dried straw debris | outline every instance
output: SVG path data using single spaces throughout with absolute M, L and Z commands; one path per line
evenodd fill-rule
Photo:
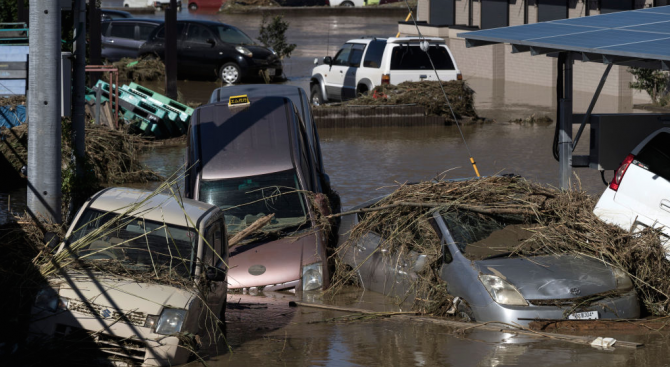
M 343 103 L 348 106 L 365 105 L 373 106 L 378 105 L 417 105 L 425 107 L 427 116 L 441 116 L 448 122 L 454 123 L 452 113 L 443 95 L 439 82 L 435 81 L 424 81 L 420 82 L 404 82 L 397 85 L 380 85 L 365 94 Z M 473 121 L 479 119 L 475 109 L 474 100 L 474 91 L 463 81 L 449 81 L 442 83 L 457 119 L 461 122 Z

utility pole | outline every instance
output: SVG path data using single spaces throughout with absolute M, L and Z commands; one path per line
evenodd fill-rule
M 74 43 L 73 47 L 74 55 L 72 88 L 73 86 L 72 112 L 72 131 L 73 153 L 72 158 L 75 168 L 76 182 L 82 182 L 85 171 L 83 163 L 85 156 L 85 89 L 86 45 L 86 5 L 85 0 L 75 0 L 73 12 L 74 34 Z M 82 193 L 78 190 L 74 190 L 71 205 L 68 211 L 71 216 L 83 203 L 85 198 L 82 197 Z
M 30 36 L 29 45 L 29 72 L 28 119 L 29 123 L 28 140 L 28 178 L 27 201 L 29 214 L 36 219 L 41 216 L 57 223 L 61 222 L 61 95 L 60 79 L 61 59 L 61 22 L 61 9 L 60 0 L 32 1 L 29 7 Z
M 88 10 L 89 14 L 88 22 L 89 24 L 89 59 L 91 65 L 102 65 L 101 54 L 101 11 L 97 6 L 97 0 L 89 0 Z M 90 79 L 89 86 L 92 87 L 97 81 L 101 77 L 101 73 L 90 73 Z
M 177 23 L 177 0 L 171 0 L 169 8 L 165 12 L 165 33 L 166 37 L 165 52 L 166 82 L 166 96 L 172 99 L 177 99 Z

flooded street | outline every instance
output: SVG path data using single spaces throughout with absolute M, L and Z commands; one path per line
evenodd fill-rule
M 261 296 L 229 295 L 226 319 L 227 331 L 226 338 L 233 352 L 209 349 L 202 352 L 208 366 L 480 366 L 484 367 L 513 366 L 670 366 L 668 332 L 647 332 L 636 335 L 605 332 L 594 335 L 644 343 L 644 347 L 636 350 L 616 347 L 611 350 L 602 350 L 586 345 L 474 329 L 456 333 L 449 327 L 389 318 L 375 318 L 350 322 L 336 322 L 332 320 L 349 313 L 301 307 L 289 307 L 289 302 L 299 300 L 291 293 L 269 293 Z M 399 184 L 430 179 L 442 175 L 447 178 L 470 177 L 474 174 L 464 142 L 457 126 L 434 126 L 418 128 L 377 128 L 319 129 L 324 163 L 333 187 L 341 196 L 344 208 L 390 192 Z M 469 84 L 474 89 L 477 112 L 492 122 L 469 124 L 462 127 L 462 133 L 482 175 L 515 174 L 540 183 L 558 185 L 558 165 L 551 152 L 555 124 L 510 124 L 511 119 L 528 117 L 532 114 L 555 116 L 555 94 L 551 88 L 499 82 L 482 79 L 469 79 Z M 284 18 L 291 23 L 287 36 L 290 42 L 298 45 L 292 57 L 285 62 L 286 83 L 308 89 L 314 57 L 333 56 L 346 40 L 363 36 L 394 36 L 400 19 L 389 17 L 314 16 L 312 11 L 309 16 L 288 15 Z M 380 311 L 407 311 L 380 295 L 349 288 L 333 300 L 317 299 L 308 301 Z M 164 177 L 183 172 L 185 146 L 156 148 L 142 155 L 143 162 Z M 257 38 L 262 16 L 254 14 L 191 13 L 183 9 L 178 18 L 214 19 L 240 27 L 253 38 Z M 205 102 L 221 82 L 188 80 L 178 82 L 180 95 L 187 101 Z M 598 170 L 576 169 L 573 183 L 593 195 L 599 195 L 605 188 Z M 25 207 L 25 189 L 8 191 L 0 187 L 0 223 L 4 222 L 9 205 L 12 212 L 21 212 Z M 596 107 L 595 112 L 633 112 L 629 106 L 620 106 L 615 98 L 603 96 Z M 584 112 L 591 95 L 576 93 L 575 112 Z M 585 154 L 588 149 L 588 127 L 575 154 Z M 127 186 L 153 189 L 161 183 L 154 182 Z M 119 8 L 122 1 L 103 1 L 103 6 Z M 140 17 L 163 17 L 162 11 Z M 159 83 L 148 83 L 148 88 L 162 89 Z M 200 366 L 197 361 L 188 366 Z

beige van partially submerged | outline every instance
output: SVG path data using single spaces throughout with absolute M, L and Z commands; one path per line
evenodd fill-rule
M 100 192 L 87 201 L 78 214 L 54 257 L 62 269 L 49 276 L 49 284 L 38 293 L 32 310 L 31 337 L 50 336 L 58 338 L 75 333 L 90 338 L 106 356 L 131 365 L 171 365 L 184 363 L 196 349 L 202 337 L 216 335 L 219 320 L 225 311 L 227 285 L 226 281 L 228 254 L 224 216 L 218 207 L 188 199 L 178 200 L 171 196 L 136 189 L 110 188 Z

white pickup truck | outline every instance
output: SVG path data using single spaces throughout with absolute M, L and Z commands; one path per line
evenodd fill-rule
M 368 91 L 381 84 L 399 84 L 405 81 L 437 81 L 436 76 L 430 61 L 434 64 L 441 81 L 461 80 L 462 76 L 449 49 L 442 38 L 402 37 L 400 38 L 364 38 L 351 40 L 344 44 L 334 58 L 324 57 L 322 65 L 318 65 L 318 59 L 314 59 L 317 66 L 313 69 L 310 84 L 310 100 L 315 105 L 335 101 L 341 101 L 353 98 Z M 421 41 L 425 41 L 424 47 L 427 51 L 422 50 Z

